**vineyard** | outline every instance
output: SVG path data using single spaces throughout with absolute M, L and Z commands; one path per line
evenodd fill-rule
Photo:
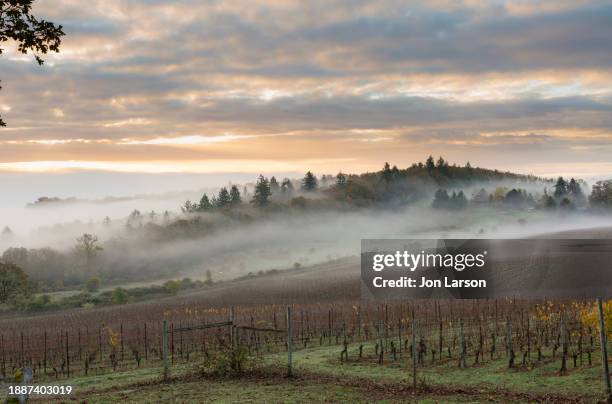
M 291 316 L 287 315 L 287 306 L 269 305 L 216 308 L 183 307 L 165 311 L 159 321 L 132 319 L 125 321 L 71 325 L 37 322 L 37 328 L 4 327 L 0 333 L 0 371 L 5 381 L 19 368 L 25 365 L 33 368 L 35 380 L 64 380 L 71 377 L 103 374 L 147 367 L 163 369 L 165 344 L 167 365 L 170 371 L 177 365 L 197 367 L 215 357 L 218 352 L 240 349 L 255 361 L 263 361 L 271 355 L 324 346 L 337 350 L 338 361 L 368 361 L 383 366 L 396 363 L 408 364 L 415 382 L 421 368 L 442 363 L 464 369 L 503 359 L 508 371 L 530 371 L 546 364 L 555 364 L 557 376 L 562 376 L 576 369 L 601 366 L 599 322 L 593 302 L 566 302 L 503 300 L 446 300 L 373 302 L 360 300 L 321 304 L 290 304 Z M 612 333 L 612 305 L 608 302 L 605 306 L 608 339 Z

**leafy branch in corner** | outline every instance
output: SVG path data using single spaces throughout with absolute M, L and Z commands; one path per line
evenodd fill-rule
M 65 35 L 62 25 L 56 25 L 52 22 L 37 18 L 31 14 L 31 10 L 34 0 L 0 0 L 0 43 L 6 42 L 11 40 L 17 43 L 17 50 L 23 54 L 32 52 L 37 63 L 41 66 L 44 62 L 41 55 L 51 52 L 59 52 L 59 47 L 61 43 L 61 37 Z M 6 126 L 5 123 L 0 116 L 0 126 Z M 3 52 L 3 48 L 0 47 L 0 56 Z

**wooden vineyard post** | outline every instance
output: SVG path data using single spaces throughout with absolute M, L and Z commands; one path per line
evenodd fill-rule
M 66 336 L 66 340 L 65 344 L 66 350 L 66 358 L 67 372 L 67 376 L 70 377 L 70 364 L 69 347 L 68 332 L 67 330 L 65 334 Z
M 328 313 L 328 344 L 331 345 L 331 343 L 332 335 L 331 337 L 332 331 L 332 310 L 330 309 Z
M 291 307 L 287 307 L 287 311 L 286 315 L 287 321 L 287 349 L 288 355 L 287 359 L 288 361 L 287 366 L 288 364 L 287 371 L 287 376 L 290 377 L 292 376 L 292 336 L 291 313 Z
M 81 341 L 81 331 L 80 326 L 77 331 L 78 341 L 78 345 L 79 349 L 78 350 L 79 356 L 79 360 L 82 360 L 82 356 Z
M 45 329 L 44 334 L 44 350 L 43 363 L 44 373 L 46 376 L 47 368 L 47 332 Z
M 417 384 L 416 373 L 416 322 L 414 310 L 412 310 L 412 348 L 412 374 L 413 388 L 417 389 L 416 388 Z
M 466 366 L 466 357 L 465 359 L 466 353 L 466 345 L 464 335 L 464 327 L 463 320 L 464 319 L 460 318 L 460 349 L 461 351 L 460 356 L 459 367 L 461 368 L 465 368 Z
M 612 391 L 610 379 L 607 350 L 607 342 L 606 327 L 604 319 L 603 310 L 603 306 L 602 299 L 598 298 L 597 300 L 600 335 L 600 339 L 602 359 L 603 371 L 604 383 L 604 387 L 606 391 L 607 399 L 608 403 L 612 403 Z
M 121 351 L 121 360 L 123 363 L 124 357 L 124 342 L 123 329 L 123 325 L 121 322 L 120 327 L 120 333 Z
M 148 350 L 147 331 L 147 324 L 145 321 L 144 326 L 144 349 L 145 361 L 148 361 Z
M 100 362 L 102 362 L 103 358 L 103 349 L 101 332 L 102 328 L 100 326 L 98 329 L 98 342 L 100 358 Z
M 357 309 L 357 334 L 359 339 L 361 339 L 361 306 L 359 305 Z
M 566 365 L 567 357 L 566 359 L 567 351 L 566 333 L 565 318 L 565 313 L 563 312 L 561 313 L 560 332 L 560 338 L 561 352 L 562 350 L 561 357 L 561 364 L 560 373 L 564 374 L 567 370 L 567 363 Z
M 529 315 L 527 315 L 527 327 L 526 331 L 527 337 L 527 359 L 530 363 L 531 346 L 530 333 L 530 322 Z
M 163 376 L 165 381 L 168 377 L 169 372 L 168 365 L 168 335 L 167 320 L 163 320 L 162 339 L 163 366 L 164 368 Z
M 170 340 L 171 360 L 171 365 L 174 365 L 174 358 L 175 352 L 174 337 L 175 333 L 174 332 L 174 323 L 173 321 L 170 325 Z
M 230 345 L 232 349 L 232 351 L 235 347 L 235 340 L 234 342 L 235 336 L 234 331 L 235 313 L 234 306 L 231 306 L 230 308 L 228 322 L 229 320 L 229 333 Z
M 514 358 L 515 356 L 513 347 L 512 332 L 512 325 L 510 317 L 507 322 L 507 343 L 506 348 L 507 354 L 509 357 L 508 368 L 513 368 L 514 366 Z
M 5 359 L 4 340 L 4 336 L 2 335 L 0 335 L 0 342 L 1 358 L 2 364 L 1 362 L 0 369 L 0 375 L 3 379 L 5 376 Z
M 399 351 L 400 357 L 401 359 L 402 349 L 402 333 L 401 335 L 402 328 L 401 319 L 402 318 L 398 319 L 398 335 Z

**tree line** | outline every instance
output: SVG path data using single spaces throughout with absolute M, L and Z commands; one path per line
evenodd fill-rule
M 496 187 L 493 192 L 488 192 L 483 188 L 473 194 L 469 201 L 462 190 L 450 192 L 445 189 L 439 189 L 435 192 L 432 204 L 432 208 L 443 209 L 462 209 L 468 206 L 482 206 L 486 205 L 497 206 L 503 206 L 513 208 L 531 208 L 554 209 L 558 208 L 568 210 L 587 207 L 587 199 L 579 182 L 573 178 L 568 181 L 559 176 L 553 187 L 554 191 L 551 195 L 545 186 L 542 194 L 536 197 L 525 189 L 515 188 Z M 593 194 L 589 199 L 593 201 Z

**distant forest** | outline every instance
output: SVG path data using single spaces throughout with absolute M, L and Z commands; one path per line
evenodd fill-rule
M 76 237 L 74 247 L 63 252 L 50 248 L 29 249 L 17 246 L 9 248 L 0 256 L 0 305 L 27 308 L 44 306 L 50 302 L 33 297 L 35 293 L 79 288 L 83 289 L 85 303 L 102 284 L 168 277 L 180 273 L 181 268 L 171 263 L 159 262 L 156 268 L 143 267 L 139 264 L 120 262 L 120 257 L 129 257 L 131 253 L 125 237 L 150 246 L 168 241 L 206 237 L 220 230 L 285 215 L 298 215 L 307 212 L 334 211 L 339 213 L 364 209 L 393 210 L 412 205 L 438 210 L 454 210 L 471 209 L 556 210 L 570 214 L 574 212 L 612 212 L 612 180 L 596 182 L 590 191 L 584 181 L 572 178 L 549 179 L 464 165 L 449 164 L 444 158 L 430 157 L 403 170 L 386 162 L 380 171 L 360 174 L 315 175 L 310 171 L 300 180 L 268 178 L 260 174 L 254 184 L 224 186 L 215 194 L 203 194 L 199 201 L 185 201 L 178 212 L 149 212 L 133 211 L 127 218 L 111 220 L 108 216 L 101 225 L 119 229 L 117 236 L 102 243 L 95 234 L 86 233 Z M 14 234 L 7 226 L 0 236 L 10 241 Z M 41 197 L 38 203 L 57 202 L 55 198 Z M 193 287 L 193 282 L 186 280 L 178 286 Z M 169 284 L 170 291 L 176 291 L 177 285 Z M 107 250 L 113 251 L 113 255 L 103 254 Z

